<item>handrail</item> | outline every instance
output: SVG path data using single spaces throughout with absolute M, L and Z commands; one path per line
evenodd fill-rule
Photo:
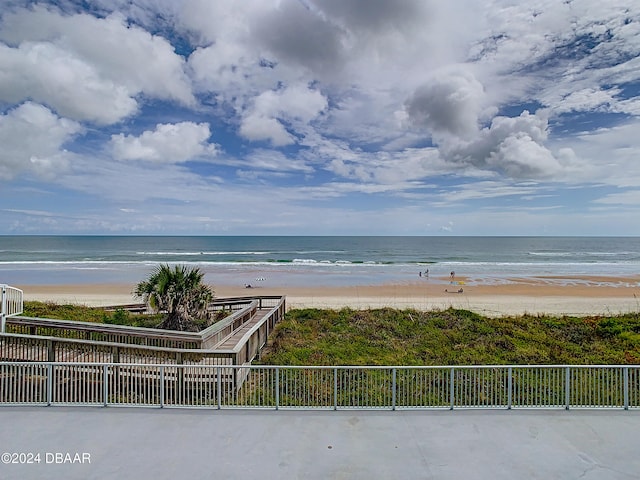
M 150 328 L 76 321 L 49 319 L 30 317 L 13 317 L 7 318 L 7 325 L 13 327 L 11 333 L 22 333 L 36 336 L 51 335 L 58 331 L 67 336 L 71 331 L 87 340 L 93 339 L 113 342 L 174 348 L 211 348 L 222 339 L 250 319 L 257 309 L 262 307 L 264 301 L 284 298 L 279 296 L 266 296 L 264 297 L 241 297 L 215 300 L 211 305 L 211 309 L 215 310 L 219 308 L 245 306 L 224 319 L 199 332 L 184 332 Z
M 508 409 L 541 408 L 568 409 L 577 408 L 640 409 L 640 365 L 472 365 L 450 366 L 300 366 L 206 365 L 162 363 L 0 362 L 0 375 L 3 379 L 3 387 L 0 391 L 0 405 L 107 405 L 220 408 L 299 408 L 337 410 L 342 409 Z
M 87 358 L 89 363 L 100 363 L 106 361 L 110 363 L 127 363 L 134 362 L 146 364 L 153 364 L 159 361 L 196 365 L 217 364 L 231 364 L 234 358 L 232 354 L 210 350 L 160 347 L 121 343 L 94 341 L 55 337 L 33 337 L 25 335 L 11 334 L 0 335 L 0 358 L 7 358 L 9 352 L 14 351 L 22 352 L 33 362 L 54 362 L 73 363 L 73 361 L 63 361 L 67 356 Z
M 121 333 L 125 333 L 133 335 L 148 336 L 179 337 L 186 337 L 195 338 L 200 335 L 196 332 L 191 332 L 168 330 L 155 328 L 110 324 L 106 324 L 91 322 L 69 320 L 51 319 L 36 317 L 19 316 L 11 319 L 11 324 L 22 324 L 30 326 L 53 326 L 57 328 L 73 329 L 80 331 L 98 331 L 102 330 Z
M 191 348 L 200 348 L 202 341 L 199 333 L 172 331 L 159 329 L 109 324 L 99 324 L 88 322 L 38 318 L 34 317 L 13 317 L 7 323 L 7 327 L 12 327 L 13 333 L 22 333 L 33 336 L 54 336 L 60 338 L 55 333 L 68 335 L 73 333 L 84 336 L 87 341 L 92 337 L 105 337 L 95 339 L 109 342 L 174 347 L 181 345 Z
M 202 348 L 211 348 L 220 342 L 220 341 L 249 320 L 256 314 L 259 304 L 258 300 L 254 300 L 246 307 L 242 310 L 240 310 L 201 331 L 200 336 L 202 343 Z
M 236 364 L 246 364 L 252 361 L 266 342 L 266 338 L 268 337 L 268 329 L 260 340 L 260 332 L 266 325 L 268 328 L 268 321 L 266 321 L 255 325 L 244 334 L 231 351 L 236 355 Z M 246 351 L 246 356 L 242 359 L 238 359 L 238 354 L 250 344 L 250 340 L 258 335 L 258 342 L 250 350 Z M 270 310 L 265 317 L 270 317 L 281 310 L 284 306 L 282 302 Z M 272 326 L 280 319 L 275 319 L 275 320 Z M 281 312 L 282 316 L 285 312 Z
M 49 342 L 64 344 L 100 346 L 112 348 L 141 350 L 152 352 L 168 352 L 193 353 L 204 352 L 204 350 L 183 348 L 163 347 L 123 343 L 79 339 L 50 336 L 39 336 L 35 337 L 29 335 L 15 334 L 10 333 L 0 336 L 0 338 L 36 339 L 41 341 L 45 344 Z M 75 363 L 73 362 L 63 362 L 66 363 Z
M 226 328 L 236 329 L 254 316 L 261 301 L 254 299 L 245 309 L 234 313 L 222 321 L 221 325 L 207 332 L 207 328 L 201 333 L 171 332 L 167 338 L 175 340 L 179 338 L 184 339 L 184 345 L 160 345 L 132 343 L 130 336 L 119 337 L 113 336 L 116 340 L 122 338 L 126 341 L 70 338 L 55 336 L 29 335 L 17 333 L 0 335 L 0 358 L 8 359 L 22 356 L 24 360 L 51 361 L 74 356 L 68 349 L 74 350 L 78 354 L 100 361 L 110 358 L 118 364 L 122 358 L 143 358 L 154 363 L 154 358 L 164 360 L 171 358 L 178 364 L 184 363 L 185 359 L 190 359 L 190 363 L 246 363 L 255 357 L 265 343 L 269 332 L 284 315 L 285 305 L 284 297 L 272 297 L 278 300 L 278 304 L 269 310 L 257 324 L 249 330 L 253 335 L 244 335 L 232 351 L 212 348 L 203 348 L 207 342 L 214 342 L 216 333 L 226 336 Z M 41 319 L 32 319 L 36 329 L 37 324 L 63 326 L 70 325 L 80 327 L 79 331 L 86 327 L 86 333 L 93 335 L 104 332 L 103 326 L 108 330 L 145 332 L 144 328 L 113 325 L 100 325 L 100 329 L 92 330 L 97 325 L 87 322 L 77 322 Z M 195 347 L 189 344 L 189 339 L 198 338 L 199 345 Z M 253 340 L 253 336 L 257 337 L 257 342 Z M 24 324 L 30 323 L 28 318 Z M 159 339 L 165 339 L 163 334 Z
M 14 287 L 4 284 L 0 284 L 0 333 L 5 333 L 6 329 L 6 322 L 7 318 L 17 315 L 22 314 L 23 310 L 23 291 Z

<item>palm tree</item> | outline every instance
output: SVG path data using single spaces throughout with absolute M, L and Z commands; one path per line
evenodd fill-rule
M 182 265 L 177 265 L 172 268 L 167 264 L 157 267 L 146 280 L 137 284 L 134 294 L 139 297 L 153 309 L 157 311 L 166 312 L 166 316 L 159 328 L 184 331 L 195 331 L 199 330 L 198 320 L 208 320 L 207 307 L 213 299 L 213 292 L 210 287 L 202 283 L 204 273 L 198 268 L 192 268 Z

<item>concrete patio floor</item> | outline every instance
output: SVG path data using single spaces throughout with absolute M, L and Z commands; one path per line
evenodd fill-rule
M 249 479 L 546 479 L 640 479 L 640 411 L 603 410 L 483 411 L 295 411 L 221 410 L 67 407 L 1 407 L 0 412 L 0 479 Z M 5 463 L 6 459 L 26 462 L 29 453 L 40 454 L 40 463 Z M 8 458 L 5 453 L 26 455 Z

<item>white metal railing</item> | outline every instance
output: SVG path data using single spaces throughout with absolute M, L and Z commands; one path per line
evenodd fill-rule
M 627 409 L 640 407 L 640 366 L 609 365 L 593 366 L 556 365 L 546 366 L 395 366 L 381 367 L 335 366 L 320 367 L 91 363 L 19 362 L 0 362 L 0 405 L 104 405 L 175 407 L 240 408 L 369 409 L 449 409 L 470 408 L 505 409 L 528 408 L 612 408 Z
M 23 314 L 23 291 L 5 284 L 0 284 L 0 333 L 4 333 L 6 328 L 6 318 L 13 316 Z

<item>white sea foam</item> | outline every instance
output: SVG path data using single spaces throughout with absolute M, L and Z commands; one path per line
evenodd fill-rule
M 296 284 L 324 284 L 337 285 L 370 284 L 393 281 L 418 281 L 418 272 L 430 269 L 430 281 L 446 278 L 453 269 L 459 276 L 493 279 L 498 282 L 509 278 L 527 276 L 631 276 L 640 273 L 640 238 L 530 238 L 403 237 L 97 237 L 0 237 L 0 282 L 21 284 L 57 282 L 137 281 L 160 263 L 193 265 L 203 269 L 212 283 L 221 278 L 226 282 L 263 277 L 271 284 L 287 284 L 294 277 Z

